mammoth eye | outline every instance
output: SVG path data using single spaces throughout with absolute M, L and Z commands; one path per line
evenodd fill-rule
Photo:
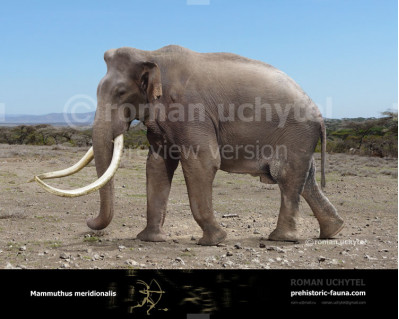
M 126 92 L 126 90 L 124 89 L 119 89 L 117 92 L 117 93 L 119 97 L 123 96 Z

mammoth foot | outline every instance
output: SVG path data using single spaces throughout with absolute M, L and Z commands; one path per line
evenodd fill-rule
M 137 238 L 143 241 L 157 242 L 161 242 L 166 241 L 166 235 L 163 231 L 159 229 L 157 230 L 146 228 L 144 230 L 140 232 L 137 236 Z
M 211 246 L 216 245 L 220 243 L 227 237 L 227 233 L 219 227 L 211 227 L 211 229 L 205 230 L 201 239 L 199 239 L 198 244 L 200 245 L 207 246 Z
M 344 222 L 343 219 L 338 216 L 333 220 L 329 220 L 329 221 L 324 223 L 320 223 L 320 234 L 319 238 L 323 239 L 327 239 L 332 238 L 336 235 L 342 230 L 344 226 Z
M 294 242 L 298 241 L 297 231 L 292 231 L 282 230 L 277 228 L 269 235 L 268 239 L 272 241 L 287 241 Z

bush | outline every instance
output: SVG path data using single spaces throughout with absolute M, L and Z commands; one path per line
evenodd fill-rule
M 384 157 L 398 157 L 398 148 L 397 113 L 391 112 L 384 112 L 382 118 L 372 118 L 366 119 L 362 118 L 338 120 L 326 120 L 326 129 L 328 134 L 327 151 L 335 153 L 348 153 L 371 156 Z M 319 151 L 320 146 L 316 147 Z
M 0 143 L 7 144 L 48 145 L 66 145 L 83 147 L 92 146 L 92 129 L 75 129 L 67 127 L 55 127 L 45 124 L 35 126 L 22 125 L 14 127 L 0 127 Z M 139 124 L 133 127 L 127 132 L 125 134 L 125 147 L 130 148 L 139 148 L 143 149 L 148 148 L 149 144 L 147 140 L 145 127 Z

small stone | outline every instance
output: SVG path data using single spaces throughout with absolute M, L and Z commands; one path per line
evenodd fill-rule
M 319 262 L 323 262 L 327 259 L 325 257 L 321 256 L 319 256 L 318 259 Z
M 253 234 L 259 234 L 261 233 L 257 230 L 254 230 Z
M 236 243 L 234 246 L 234 248 L 238 249 L 242 249 L 241 243 Z
M 225 264 L 224 262 L 222 266 L 225 268 L 229 266 L 233 266 L 235 264 L 230 260 L 226 261 Z
M 124 257 L 121 255 L 116 255 L 116 259 L 122 259 Z
M 95 254 L 92 259 L 93 261 L 98 260 L 101 258 L 99 254 Z
M 191 238 L 192 241 L 195 241 L 196 239 L 193 235 Z
M 19 251 L 26 251 L 26 246 L 21 246 L 19 249 Z
M 125 264 L 132 266 L 136 266 L 140 264 L 139 263 L 131 259 L 127 260 L 126 259 Z
M 174 259 L 176 260 L 175 261 L 182 264 L 183 265 L 185 265 L 185 263 L 182 258 L 178 257 Z
M 180 242 L 176 239 L 173 239 L 174 244 L 175 243 L 179 243 Z
M 60 258 L 65 260 L 70 258 L 70 256 L 65 253 L 61 253 L 60 256 Z
M 364 257 L 365 259 L 372 260 L 377 260 L 377 258 L 373 257 L 370 256 L 366 254 Z
M 210 256 L 205 258 L 205 262 L 208 263 L 216 262 L 217 261 L 215 257 L 216 256 Z
M 275 251 L 280 253 L 284 253 L 287 252 L 283 249 L 279 247 L 271 246 L 266 249 L 269 251 Z
M 233 255 L 229 250 L 226 254 L 226 256 L 233 256 Z
M 331 262 L 331 264 L 336 265 L 340 264 L 338 263 L 340 262 L 336 259 L 332 259 Z
M 239 215 L 237 214 L 224 214 L 223 216 L 222 214 L 222 218 L 228 218 L 239 217 Z
M 121 245 L 119 246 L 118 247 L 118 248 L 120 251 L 126 248 L 125 246 Z

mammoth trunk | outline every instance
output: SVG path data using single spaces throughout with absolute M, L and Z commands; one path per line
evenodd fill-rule
M 106 172 L 110 165 L 113 157 L 113 151 L 114 147 L 112 130 L 103 123 L 95 121 L 93 129 L 93 145 L 95 164 L 98 177 L 102 176 Z M 100 214 L 95 218 L 89 219 L 87 222 L 88 227 L 94 230 L 98 230 L 103 229 L 109 225 L 113 217 L 114 207 L 114 179 L 113 177 L 99 190 L 100 194 Z

